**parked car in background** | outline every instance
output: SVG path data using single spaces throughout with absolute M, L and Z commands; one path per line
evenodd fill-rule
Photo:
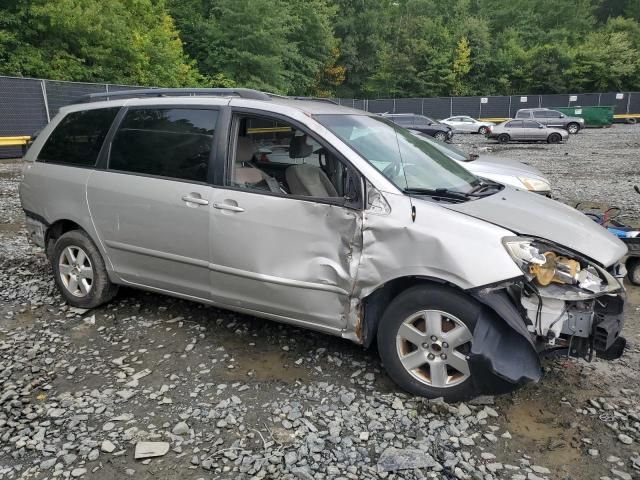
M 453 160 L 475 175 L 518 188 L 547 196 L 551 194 L 550 181 L 536 168 L 514 160 L 502 158 L 488 154 L 482 154 L 476 155 L 467 153 L 450 144 L 441 142 L 414 130 L 412 133 L 432 145 Z
M 486 137 L 492 139 L 496 139 L 500 143 L 507 143 L 510 141 L 545 141 L 548 143 L 559 143 L 567 140 L 569 135 L 567 131 L 559 128 L 550 128 L 536 121 L 530 120 L 510 120 L 492 127 Z
M 415 114 L 383 114 L 382 116 L 391 120 L 398 125 L 407 129 L 417 130 L 441 141 L 447 141 L 452 139 L 454 131 L 452 127 L 439 122 L 427 116 Z
M 532 108 L 528 109 L 521 109 L 517 111 L 515 119 L 532 119 L 546 126 L 564 129 L 571 134 L 577 134 L 585 125 L 584 119 L 579 117 L 574 117 L 568 116 L 556 110 L 545 108 Z
M 454 116 L 440 121 L 442 123 L 451 126 L 455 133 L 478 133 L 484 135 L 488 132 L 490 127 L 495 125 L 496 123 L 477 120 L 469 116 Z
M 296 100 L 245 89 L 151 89 L 91 95 L 85 103 L 63 107 L 28 149 L 19 190 L 30 240 L 46 250 L 56 284 L 68 305 L 91 309 L 113 299 L 120 284 L 170 295 L 335 335 L 368 347 L 375 341 L 385 369 L 396 383 L 413 394 L 457 400 L 483 393 L 501 393 L 542 377 L 541 351 L 564 348 L 570 356 L 616 358 L 623 354 L 624 290 L 621 281 L 626 245 L 580 212 L 547 198 L 473 175 L 439 150 L 385 118 L 325 101 Z

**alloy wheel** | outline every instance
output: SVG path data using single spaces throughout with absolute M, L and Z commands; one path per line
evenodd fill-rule
M 573 124 L 568 126 L 568 132 L 571 134 L 575 134 L 578 132 L 579 128 L 577 125 Z
M 74 296 L 79 297 L 84 297 L 89 294 L 93 286 L 94 270 L 90 259 L 86 252 L 78 246 L 70 245 L 61 252 L 58 263 L 58 268 L 61 281 L 66 290 Z
M 441 388 L 446 388 L 458 385 L 471 377 L 466 352 L 470 352 L 471 333 L 467 326 L 459 319 L 445 312 L 437 310 L 424 310 L 415 313 L 403 321 L 397 333 L 396 340 L 396 347 L 398 356 L 403 367 L 417 380 L 432 387 Z

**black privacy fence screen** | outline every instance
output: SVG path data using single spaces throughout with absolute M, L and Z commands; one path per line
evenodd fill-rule
M 640 92 L 610 92 L 604 93 L 535 95 L 491 96 L 420 98 L 374 99 L 367 100 L 338 98 L 332 99 L 342 105 L 375 113 L 416 113 L 439 119 L 457 115 L 468 115 L 473 117 L 500 121 L 514 116 L 518 109 L 537 107 L 565 107 L 612 106 L 617 119 L 640 119 Z M 13 138 L 31 136 L 45 126 L 58 112 L 61 107 L 78 101 L 82 96 L 93 93 L 105 93 L 149 87 L 109 84 L 87 83 L 0 76 L 0 159 L 21 156 L 22 148 Z

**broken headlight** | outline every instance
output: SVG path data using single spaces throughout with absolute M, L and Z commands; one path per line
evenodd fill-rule
M 597 268 L 584 260 L 572 258 L 571 254 L 558 247 L 535 239 L 519 238 L 505 238 L 504 243 L 506 250 L 523 272 L 528 280 L 538 287 L 548 287 L 553 284 L 572 286 L 593 293 L 601 293 L 606 289 L 607 283 L 600 275 Z

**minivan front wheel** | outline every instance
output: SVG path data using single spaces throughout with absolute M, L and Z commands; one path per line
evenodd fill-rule
M 75 307 L 84 308 L 93 308 L 106 302 L 113 298 L 117 292 L 117 286 L 110 282 L 102 256 L 87 234 L 79 230 L 73 230 L 64 234 L 57 239 L 53 248 L 51 259 L 55 282 L 67 303 Z
M 377 337 L 379 352 L 386 370 L 394 382 L 410 393 L 431 398 L 442 397 L 449 401 L 459 401 L 473 396 L 477 393 L 471 374 L 468 357 L 471 351 L 472 333 L 480 308 L 473 299 L 451 288 L 434 285 L 417 285 L 398 295 L 387 308 L 381 319 Z

